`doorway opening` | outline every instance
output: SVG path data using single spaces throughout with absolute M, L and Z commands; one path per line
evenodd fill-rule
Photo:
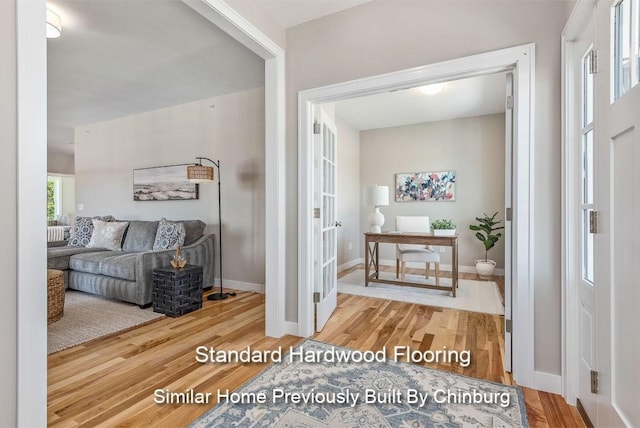
M 331 167 L 316 171 L 324 176 L 337 168 L 337 195 L 329 195 L 322 188 L 323 198 L 317 200 L 323 231 L 321 236 L 316 234 L 316 252 L 323 260 L 323 270 L 336 269 L 338 276 L 338 292 L 504 316 L 511 311 L 511 222 L 505 219 L 506 208 L 511 208 L 511 162 L 512 142 L 511 109 L 507 94 L 511 97 L 511 73 L 499 72 L 432 85 L 343 100 L 318 106 L 325 111 L 320 129 L 332 122 L 337 130 L 337 149 L 322 152 L 322 161 Z M 382 215 L 382 231 L 399 231 L 397 221 L 419 221 L 418 228 L 426 233 L 438 227 L 437 234 L 455 233 L 457 260 L 453 261 L 454 250 L 449 246 L 431 245 L 423 255 L 415 254 L 409 245 L 403 264 L 398 259 L 396 244 L 379 245 L 377 269 L 373 269 L 387 285 L 374 282 L 365 287 L 367 247 L 363 247 L 363 234 L 371 229 L 370 221 L 375 211 Z M 492 235 L 500 235 L 494 247 L 487 250 L 468 227 L 486 215 L 500 221 Z M 325 289 L 334 291 L 333 278 L 316 274 L 316 291 L 320 298 L 316 305 L 316 330 L 320 331 L 324 324 L 329 304 L 324 297 Z M 383 192 L 383 203 L 375 209 L 367 204 L 366 192 L 372 189 Z M 495 267 L 495 275 L 477 276 L 475 263 L 486 258 L 487 265 Z M 455 269 L 460 287 L 455 297 L 451 297 L 451 274 Z M 510 333 L 506 333 L 509 351 L 505 363 L 506 371 L 510 371 Z M 397 281 L 408 281 L 414 286 L 393 284 Z M 430 259 L 428 266 L 416 258 Z M 326 159 L 335 152 L 336 161 Z M 316 174 L 316 184 L 324 181 Z M 335 258 L 335 268 L 327 265 Z
M 518 178 L 513 182 L 512 223 L 514 259 L 512 265 L 514 269 L 508 274 L 514 283 L 513 296 L 513 322 L 514 328 L 513 353 L 513 375 L 520 385 L 533 385 L 533 307 L 531 274 L 528 267 L 531 263 L 529 246 L 530 234 L 530 192 L 529 188 L 531 164 L 530 152 L 531 134 L 531 115 L 534 45 L 525 45 L 402 71 L 299 92 L 299 194 L 299 296 L 298 307 L 300 336 L 309 336 L 314 333 L 313 304 L 314 265 L 313 250 L 316 241 L 313 231 L 313 157 L 312 144 L 314 111 L 319 105 L 359 97 L 500 72 L 513 74 L 514 95 L 513 100 L 513 176 Z

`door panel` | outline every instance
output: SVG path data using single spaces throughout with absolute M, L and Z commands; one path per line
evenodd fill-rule
M 316 113 L 316 122 L 319 126 L 319 133 L 315 134 L 315 175 L 315 182 L 314 189 L 316 205 L 319 209 L 319 214 L 314 223 L 314 238 L 316 242 L 315 249 L 314 264 L 315 292 L 318 293 L 319 299 L 316 303 L 316 330 L 321 331 L 336 307 L 337 303 L 337 223 L 336 215 L 337 191 L 336 181 L 337 169 L 337 132 L 335 124 L 322 108 L 318 107 Z
M 622 419 L 636 427 L 640 422 L 640 395 L 637 390 L 640 383 L 640 371 L 637 367 L 640 347 L 640 336 L 637 330 L 637 306 L 640 301 L 640 287 L 638 287 L 638 270 L 636 266 L 640 258 L 640 252 L 638 246 L 640 230 L 637 225 L 640 214 L 638 194 L 640 190 L 638 152 L 638 133 L 632 128 L 611 139 L 612 167 L 611 174 L 612 190 L 612 259 L 613 265 L 611 289 L 612 305 L 613 309 L 612 314 L 612 370 L 611 393 L 612 405 L 616 408 Z

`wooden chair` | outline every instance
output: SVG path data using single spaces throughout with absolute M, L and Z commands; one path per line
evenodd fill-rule
M 435 263 L 435 275 L 436 285 L 439 285 L 439 263 L 440 259 L 439 255 L 432 246 L 403 244 L 396 244 L 396 278 L 398 278 L 401 272 L 401 280 L 405 281 L 406 262 L 420 262 L 426 264 L 426 269 L 425 278 L 428 279 L 430 275 L 430 264 Z M 426 233 L 430 232 L 430 222 L 428 216 L 396 216 L 396 230 L 400 232 L 421 232 Z

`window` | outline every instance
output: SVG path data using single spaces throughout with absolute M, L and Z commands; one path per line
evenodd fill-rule
M 613 65 L 613 95 L 614 101 L 623 96 L 629 89 L 637 84 L 639 80 L 639 75 L 640 59 L 639 55 L 640 43 L 640 0 L 620 0 L 613 6 L 613 35 L 612 39 Z
M 61 177 L 49 176 L 47 178 L 47 220 L 51 221 L 57 219 L 62 213 L 61 190 Z
M 582 173 L 582 196 L 581 200 L 582 222 L 582 279 L 592 286 L 594 282 L 594 238 L 590 230 L 590 215 L 594 208 L 594 146 L 593 142 L 594 132 L 594 116 L 593 112 L 594 98 L 594 84 L 593 75 L 590 71 L 591 54 L 593 47 L 590 47 L 584 55 L 582 62 L 582 98 L 581 143 L 582 163 L 581 167 Z

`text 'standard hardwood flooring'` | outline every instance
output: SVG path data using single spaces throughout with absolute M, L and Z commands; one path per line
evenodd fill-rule
M 279 339 L 267 338 L 264 334 L 264 295 L 240 291 L 237 296 L 221 301 L 205 301 L 202 309 L 178 318 L 163 318 L 123 333 L 99 339 L 48 356 L 48 423 L 54 427 L 97 426 L 135 426 L 178 427 L 187 425 L 216 404 L 215 397 L 209 405 L 154 404 L 153 392 L 158 388 L 181 392 L 190 388 L 198 392 L 215 392 L 219 389 L 235 390 L 261 372 L 266 364 L 202 364 L 195 361 L 195 348 L 201 345 L 223 349 L 241 350 L 248 346 L 258 350 L 276 349 L 280 346 L 285 350 L 301 341 L 299 337 L 287 336 Z M 452 349 L 472 351 L 472 364 L 466 368 L 441 363 L 432 367 L 484 379 L 511 384 L 511 375 L 503 371 L 503 318 L 499 316 L 417 305 L 342 294 L 338 294 L 338 308 L 324 330 L 315 336 L 317 340 L 356 349 L 366 350 L 405 345 L 421 350 Z M 566 427 L 583 426 L 576 409 L 566 404 L 560 396 L 525 388 L 524 393 L 530 425 L 534 427 Z M 463 278 L 474 279 L 475 275 L 463 274 Z

